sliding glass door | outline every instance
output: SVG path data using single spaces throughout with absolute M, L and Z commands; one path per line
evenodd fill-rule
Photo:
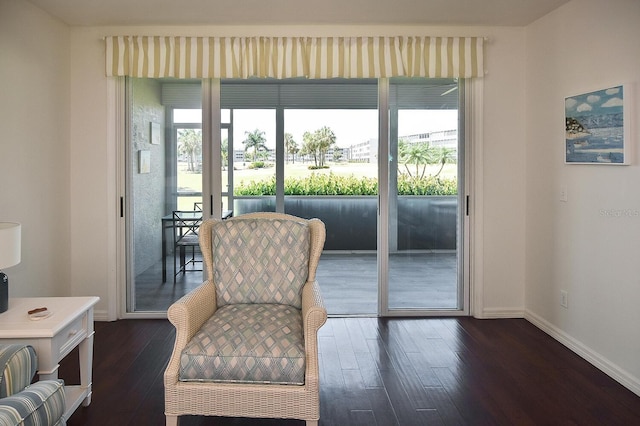
M 127 197 L 122 201 L 127 219 L 127 269 L 126 312 L 164 312 L 175 300 L 202 283 L 202 264 L 197 245 L 191 237 L 203 217 L 203 140 L 199 82 L 179 82 L 149 79 L 128 79 L 127 84 L 129 118 L 128 123 L 129 135 L 126 152 L 126 177 Z
M 232 208 L 234 216 L 254 212 L 275 212 L 276 152 L 276 115 L 275 108 L 228 108 L 231 112 L 230 124 L 233 130 L 232 161 L 229 167 L 229 171 L 232 176 L 232 186 L 228 189 L 233 198 Z
M 284 170 L 284 212 L 298 216 L 320 218 L 325 224 L 327 231 L 325 249 L 318 268 L 318 279 L 322 284 L 324 302 L 330 314 L 377 315 L 378 293 L 376 259 L 378 174 L 377 155 L 374 142 L 377 132 L 377 110 L 372 108 L 354 108 L 344 109 L 345 105 L 336 105 L 336 108 L 316 109 L 288 108 L 284 110 L 285 165 Z M 373 94 L 377 88 L 374 84 L 370 89 Z
M 426 312 L 444 314 L 465 310 L 463 279 L 463 256 L 464 218 L 462 209 L 464 197 L 464 147 L 460 126 L 460 93 L 458 81 L 449 79 L 391 79 L 389 87 L 389 130 L 388 197 L 386 208 L 388 223 L 386 253 L 379 253 L 387 261 L 386 312 L 401 315 Z
M 464 194 L 464 139 L 459 128 L 461 113 L 458 81 L 439 79 L 358 80 L 223 80 L 208 93 L 199 81 L 132 79 L 128 82 L 130 106 L 126 204 L 128 243 L 127 312 L 163 312 L 172 302 L 201 283 L 203 278 L 201 256 L 197 247 L 182 247 L 177 241 L 187 218 L 193 224 L 213 214 L 213 206 L 220 206 L 222 217 L 260 211 L 276 211 L 307 218 L 316 217 L 326 222 L 327 238 L 317 274 L 329 315 L 412 315 L 464 313 L 467 308 L 464 297 L 462 252 L 464 229 L 461 200 Z M 202 117 L 221 117 L 208 131 Z M 202 108 L 202 104 L 220 107 L 219 115 Z M 219 171 L 212 170 L 213 157 L 219 156 Z M 207 96 L 217 98 L 217 102 L 202 102 Z

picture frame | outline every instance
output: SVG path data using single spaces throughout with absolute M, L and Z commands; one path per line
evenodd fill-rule
M 154 145 L 159 145 L 160 143 L 160 131 L 161 131 L 159 123 L 151 122 L 150 123 L 150 143 Z
M 141 174 L 145 174 L 150 173 L 151 164 L 151 152 L 148 150 L 140 150 L 138 151 L 139 155 L 139 173 Z
M 565 102 L 565 164 L 631 165 L 631 149 L 632 145 L 631 136 L 631 101 L 632 91 L 629 84 L 622 84 L 566 97 Z

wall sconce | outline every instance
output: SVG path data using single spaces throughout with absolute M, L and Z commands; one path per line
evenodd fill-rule
M 19 223 L 5 222 L 0 222 L 0 270 L 14 266 L 21 262 L 21 226 Z M 0 313 L 5 312 L 8 308 L 8 277 L 4 272 L 0 271 Z

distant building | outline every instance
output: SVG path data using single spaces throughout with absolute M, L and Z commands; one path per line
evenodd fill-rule
M 368 163 L 373 163 L 377 162 L 378 140 L 373 138 L 360 143 L 353 144 L 345 148 L 338 147 L 332 148 L 328 151 L 325 157 L 326 161 L 334 161 L 334 151 L 339 152 L 338 159 L 344 161 Z M 458 142 L 458 133 L 457 129 L 414 134 L 398 137 L 411 144 L 415 143 L 428 142 L 431 146 L 447 148 L 457 152 Z M 247 161 L 247 153 L 243 150 L 233 150 L 233 162 L 243 162 Z M 275 161 L 275 150 L 269 148 L 268 153 L 268 161 Z M 303 157 L 296 154 L 295 160 L 308 161 L 312 161 L 312 157 L 308 155 Z
M 377 151 L 378 143 L 377 139 L 370 139 L 364 142 L 352 145 L 345 149 L 343 151 L 347 160 L 353 162 L 361 162 L 365 163 L 374 162 L 377 157 Z
M 233 162 L 244 162 L 245 160 L 245 151 L 243 150 L 234 150 L 233 153 Z
M 458 132 L 456 128 L 452 130 L 438 131 L 434 132 L 417 134 L 399 137 L 411 143 L 424 142 L 428 142 L 431 146 L 447 148 L 457 151 L 458 141 Z
M 348 148 L 333 147 L 329 149 L 325 155 L 326 161 L 338 161 L 347 159 L 347 154 Z M 247 159 L 247 153 L 243 150 L 233 150 L 233 162 L 239 163 L 243 162 L 252 161 Z M 292 160 L 296 161 L 313 161 L 311 155 L 301 156 L 296 153 Z M 273 149 L 267 149 L 267 160 L 274 162 L 276 161 L 275 150 Z M 288 154 L 288 158 L 292 159 L 291 154 Z M 252 153 L 248 155 L 251 157 Z
M 447 148 L 457 152 L 458 140 L 458 133 L 457 129 L 401 136 L 398 138 L 404 140 L 411 144 L 423 142 L 428 142 L 431 146 Z M 345 150 L 348 155 L 345 155 L 349 161 L 358 162 L 376 162 L 378 147 L 378 139 L 369 139 L 367 141 L 349 146 Z

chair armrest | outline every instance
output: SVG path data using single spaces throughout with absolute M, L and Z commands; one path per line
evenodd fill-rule
M 165 384 L 168 380 L 174 383 L 178 381 L 178 377 L 180 362 L 180 354 L 188 342 L 204 323 L 208 319 L 213 315 L 217 308 L 215 287 L 212 281 L 208 280 L 201 285 L 184 296 L 170 306 L 167 313 L 169 321 L 176 327 L 176 338 L 173 351 L 167 368 L 165 372 Z
M 0 345 L 0 398 L 10 396 L 21 391 L 31 383 L 37 369 L 37 359 L 35 351 L 32 346 L 21 344 L 11 344 L 9 345 Z
M 305 332 L 310 331 L 317 332 L 322 325 L 326 322 L 327 316 L 326 310 L 320 293 L 320 289 L 317 281 L 310 281 L 304 284 L 302 295 L 302 309 L 303 321 L 305 325 Z
M 317 335 L 318 331 L 327 320 L 327 313 L 322 300 L 318 283 L 314 280 L 306 283 L 303 288 L 302 297 L 302 310 L 303 328 L 305 344 L 306 362 L 306 371 L 305 386 L 309 386 L 312 388 L 317 388 L 319 381 L 318 350 Z
M 62 380 L 44 380 L 31 385 L 24 390 L 9 397 L 0 399 L 0 425 L 48 425 L 61 424 L 60 422 L 66 409 L 65 394 L 65 389 Z

